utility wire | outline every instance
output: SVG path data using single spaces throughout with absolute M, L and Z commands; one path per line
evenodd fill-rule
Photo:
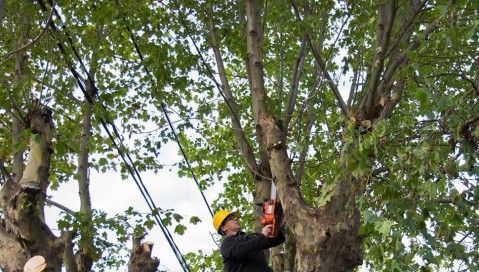
M 222 86 L 216 79 L 213 72 L 207 63 L 205 58 L 201 52 L 196 42 L 193 38 L 192 33 L 185 20 L 185 17 L 182 12 L 180 5 L 177 0 L 172 0 L 178 12 L 179 17 L 181 25 L 186 29 L 187 35 L 191 41 L 197 53 L 200 58 L 203 65 L 207 71 L 208 75 L 214 83 L 218 91 L 226 104 L 230 110 L 234 121 L 237 124 L 243 135 L 244 140 L 247 141 L 247 139 L 244 135 L 240 120 L 236 112 L 233 108 L 226 96 L 222 90 Z M 254 174 L 266 179 L 272 180 L 270 177 L 264 176 L 253 168 L 253 165 L 250 165 L 247 160 L 245 160 L 247 164 L 250 169 Z M 242 150 L 241 143 L 239 146 L 244 157 L 246 151 Z
M 100 122 L 107 133 L 114 146 L 117 150 L 140 191 L 140 192 L 154 216 L 155 220 L 161 229 L 184 271 L 190 271 L 184 258 L 169 231 L 161 222 L 161 218 L 157 212 L 157 208 L 147 189 L 142 180 L 140 175 L 123 143 L 116 127 L 112 121 L 108 117 L 100 116 Z M 88 78 L 88 81 L 96 94 L 98 89 L 95 85 L 72 41 L 71 36 L 66 31 L 63 25 L 63 31 L 68 40 L 70 46 L 74 52 L 76 57 Z M 82 92 L 89 103 L 93 105 L 95 104 L 93 97 L 88 93 L 82 81 L 79 77 L 79 73 L 75 69 L 71 63 L 68 63 L 69 68 Z M 68 55 L 62 43 L 58 40 L 57 46 L 68 61 Z M 50 26 L 55 33 L 59 33 L 60 32 L 53 21 L 50 21 Z M 54 6 L 51 0 L 48 0 L 60 22 L 61 18 Z M 44 11 L 48 11 L 43 0 L 39 0 L 38 2 Z M 113 136 L 108 127 L 108 123 L 112 127 L 115 134 L 115 136 Z M 97 101 L 105 111 L 107 110 L 101 102 Z M 116 143 L 116 139 L 120 140 L 120 145 Z M 123 148 L 126 151 L 122 151 Z
M 178 135 L 175 130 L 169 117 L 166 107 L 165 103 L 160 99 L 161 103 L 161 109 L 165 116 L 168 122 L 170 128 L 175 138 L 176 143 L 177 143 L 190 172 L 194 180 L 211 215 L 213 218 L 213 213 L 209 204 L 201 188 L 187 156 L 180 142 Z M 134 46 L 136 51 L 140 58 L 143 67 L 148 76 L 152 76 L 150 71 L 146 65 L 144 65 L 144 58 L 142 53 L 137 43 L 133 32 L 129 26 L 127 21 L 125 17 L 122 17 L 123 21 L 128 32 L 129 32 L 130 38 Z M 159 91 L 155 82 L 153 82 L 154 87 L 153 90 L 159 98 L 161 97 Z M 115 0 L 115 4 L 119 5 L 118 0 Z

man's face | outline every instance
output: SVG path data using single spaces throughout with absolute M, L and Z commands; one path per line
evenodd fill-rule
M 226 234 L 234 232 L 237 232 L 241 230 L 241 226 L 239 220 L 234 216 L 236 215 L 232 214 L 225 219 L 222 226 L 221 225 L 221 230 Z

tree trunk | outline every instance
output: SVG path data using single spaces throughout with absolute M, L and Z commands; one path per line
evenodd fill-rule
M 44 199 L 48 185 L 50 159 L 52 152 L 52 112 L 49 108 L 37 106 L 32 112 L 27 115 L 32 133 L 30 141 L 30 150 L 27 164 L 20 182 L 15 182 L 10 178 L 0 191 L 0 201 L 2 206 L 4 219 L 0 224 L 0 268 L 5 272 L 22 272 L 24 264 L 33 256 L 40 255 L 45 258 L 47 265 L 45 271 L 61 271 L 63 243 L 56 238 L 45 223 L 43 215 Z
M 93 256 L 96 250 L 93 241 L 94 232 L 93 227 L 90 223 L 92 219 L 92 213 L 91 200 L 89 188 L 90 183 L 89 170 L 89 145 L 91 137 L 91 130 L 92 126 L 91 122 L 92 116 L 92 106 L 85 98 L 84 105 L 84 113 L 81 126 L 82 128 L 80 140 L 80 147 L 78 161 L 78 182 L 80 201 L 80 213 L 84 214 L 88 218 L 89 224 L 87 228 L 80 231 L 81 238 L 78 245 L 80 249 L 76 252 L 75 256 L 78 272 L 86 272 L 91 270 L 93 263 Z M 91 84 L 89 84 L 88 93 L 93 94 Z
M 281 141 L 283 137 L 283 132 L 276 119 L 266 116 L 261 119 L 258 129 L 260 138 L 268 151 L 273 179 L 276 183 L 285 214 L 285 219 L 295 238 L 297 245 L 294 271 L 316 271 L 320 272 L 327 271 L 350 271 L 362 263 L 362 238 L 358 233 L 360 222 L 359 212 L 354 199 L 364 186 L 359 181 L 348 174 L 335 180 L 331 200 L 322 207 L 318 208 L 308 206 L 302 199 L 298 184 L 291 171 L 291 163 L 286 151 L 286 147 Z
M 21 96 L 17 96 L 18 100 L 14 99 L 15 103 L 12 116 L 12 139 L 13 155 L 12 168 L 13 178 L 15 182 L 19 182 L 22 177 L 23 169 L 23 151 L 17 147 L 22 141 L 21 137 L 21 133 L 23 130 L 22 120 L 21 122 L 20 117 L 19 105 L 24 103 L 19 101 L 21 98 Z M 17 53 L 14 69 L 14 79 L 13 77 L 14 86 L 12 87 L 21 89 L 23 84 L 23 72 L 25 65 L 27 59 L 25 51 L 21 51 Z M 31 27 L 30 23 L 30 19 L 27 15 L 23 15 L 21 25 L 21 34 L 19 42 L 19 45 L 23 45 L 23 44 L 28 42 Z

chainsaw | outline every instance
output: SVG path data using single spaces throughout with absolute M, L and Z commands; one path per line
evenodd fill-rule
M 256 204 L 261 207 L 260 215 L 263 226 L 269 225 L 273 225 L 271 233 L 267 236 L 270 238 L 274 238 L 278 235 L 281 223 L 284 217 L 284 216 L 281 204 L 279 200 L 276 196 L 276 187 L 273 182 L 271 190 L 271 198 L 267 200 L 263 203 Z

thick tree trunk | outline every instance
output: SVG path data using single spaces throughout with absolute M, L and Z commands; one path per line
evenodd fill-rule
M 331 199 L 327 204 L 319 208 L 307 206 L 302 198 L 298 184 L 291 171 L 291 162 L 287 155 L 286 146 L 282 143 L 283 133 L 276 119 L 266 116 L 260 120 L 259 128 L 258 128 L 261 141 L 267 148 L 273 179 L 276 183 L 285 214 L 285 219 L 295 238 L 296 244 L 295 271 L 316 271 L 320 272 L 327 271 L 350 271 L 362 263 L 362 253 L 361 249 L 362 239 L 358 232 L 360 221 L 359 213 L 355 201 L 356 195 L 361 192 L 362 186 L 358 180 L 347 174 L 336 180 Z
M 0 196 L 4 219 L 0 224 L 0 268 L 5 272 L 12 272 L 23 271 L 24 264 L 33 256 L 40 255 L 45 258 L 47 265 L 45 271 L 61 271 L 63 243 L 54 236 L 44 221 L 43 213 L 44 199 L 48 185 L 50 162 L 50 157 L 53 151 L 51 146 L 52 138 L 52 123 L 51 110 L 38 106 L 28 115 L 29 125 L 32 132 L 28 162 L 25 168 L 22 179 L 17 183 L 10 179 L 1 189 Z

